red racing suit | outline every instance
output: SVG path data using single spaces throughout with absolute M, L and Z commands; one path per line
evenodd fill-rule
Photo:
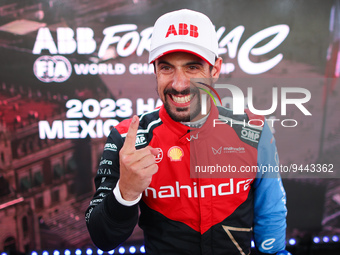
M 142 198 L 138 204 L 131 206 L 125 206 L 118 202 L 112 191 L 119 179 L 119 152 L 123 145 L 131 120 L 124 120 L 112 130 L 107 140 L 95 180 L 96 192 L 86 212 L 86 222 L 91 237 L 96 246 L 103 250 L 111 250 L 126 240 L 131 234 L 138 221 L 144 232 L 146 254 L 250 254 L 251 239 L 255 240 L 256 248 L 262 253 L 273 254 L 285 248 L 286 211 L 284 189 L 278 172 L 268 173 L 268 169 L 278 166 L 278 157 L 274 138 L 264 118 L 247 114 L 234 116 L 230 110 L 212 105 L 211 111 L 204 125 L 200 128 L 195 129 L 174 121 L 169 116 L 163 106 L 140 117 L 140 125 L 137 133 L 136 150 L 148 145 L 159 149 L 156 159 L 159 169 L 148 188 L 143 193 Z M 249 172 L 250 169 L 257 169 L 257 172 Z M 260 127 L 255 122 L 265 124 Z

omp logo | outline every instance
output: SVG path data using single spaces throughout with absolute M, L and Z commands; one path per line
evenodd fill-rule
M 58 83 L 66 81 L 70 77 L 72 72 L 72 68 L 71 64 L 68 59 L 62 56 L 57 55 L 55 56 L 42 56 L 37 59 L 34 63 L 34 65 L 33 70 L 36 77 L 41 81 L 47 83 L 54 82 L 58 82 Z
M 212 150 L 214 155 L 219 154 L 223 153 L 222 152 L 222 145 L 220 148 L 216 149 L 212 147 Z
M 269 250 L 273 248 L 275 246 L 271 245 L 277 240 L 274 238 L 270 238 L 272 239 L 268 239 L 262 242 L 261 247 L 261 248 L 265 250 Z
M 107 150 L 113 151 L 117 151 L 117 146 L 114 144 L 110 143 L 106 143 L 104 147 L 104 151 Z
M 260 132 L 258 131 L 253 130 L 248 128 L 242 127 L 241 134 L 241 138 L 252 141 L 253 142 L 259 143 L 258 142 L 260 141 L 258 141 L 260 136 Z
M 158 163 L 163 159 L 163 152 L 161 148 L 156 148 L 158 151 L 158 153 L 155 157 L 155 162 Z
M 144 134 L 139 134 L 138 136 L 137 134 L 135 146 L 138 146 L 143 145 L 147 143 Z
M 176 30 L 176 28 L 174 24 L 170 25 L 167 31 L 166 38 L 171 34 L 175 36 L 180 35 L 188 35 L 192 37 L 197 38 L 199 35 L 198 31 L 198 27 L 194 25 L 190 24 L 188 30 L 188 24 L 183 23 L 179 23 L 178 28 L 178 30 Z

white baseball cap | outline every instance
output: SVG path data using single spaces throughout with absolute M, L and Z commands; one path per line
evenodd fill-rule
M 188 52 L 196 55 L 203 59 L 211 65 L 215 65 L 215 58 L 218 57 L 218 42 L 215 28 L 210 19 L 204 14 L 194 11 L 186 9 L 179 10 L 167 13 L 158 18 L 154 26 L 151 40 L 151 44 L 149 58 L 149 63 L 153 63 L 158 58 L 166 54 L 179 51 Z

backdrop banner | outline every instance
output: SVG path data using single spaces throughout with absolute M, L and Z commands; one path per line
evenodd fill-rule
M 93 179 L 97 172 L 106 138 L 113 126 L 135 114 L 140 115 L 162 105 L 157 93 L 153 64 L 148 64 L 149 45 L 154 23 L 159 16 L 170 11 L 186 8 L 203 12 L 212 20 L 218 35 L 219 54 L 223 60 L 220 78 L 214 85 L 217 94 L 210 94 L 217 103 L 230 108 L 236 113 L 248 108 L 255 114 L 264 115 L 275 136 L 280 163 L 279 168 L 287 194 L 287 239 L 310 240 L 315 236 L 340 235 L 340 83 L 340 0 L 328 1 L 303 0 L 297 2 L 276 0 L 240 1 L 133 0 L 91 1 L 46 0 L 12 1 L 0 1 L 0 251 L 29 252 L 33 250 L 70 249 L 93 246 L 85 225 L 85 211 L 95 190 Z M 242 138 L 257 142 L 256 132 L 243 126 Z M 137 227 L 128 242 L 143 242 L 142 231 Z M 240 148 L 222 148 L 214 148 L 213 154 L 239 152 Z

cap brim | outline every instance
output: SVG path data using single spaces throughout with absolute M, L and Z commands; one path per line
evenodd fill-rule
M 199 46 L 188 43 L 181 42 L 179 43 L 172 43 L 165 45 L 163 45 L 151 51 L 149 55 L 149 62 L 150 64 L 154 62 L 157 59 L 167 54 L 174 52 L 185 52 L 193 54 L 199 57 L 208 63 L 208 64 L 213 66 L 215 63 L 215 59 L 216 57 L 214 53 L 210 51 Z

